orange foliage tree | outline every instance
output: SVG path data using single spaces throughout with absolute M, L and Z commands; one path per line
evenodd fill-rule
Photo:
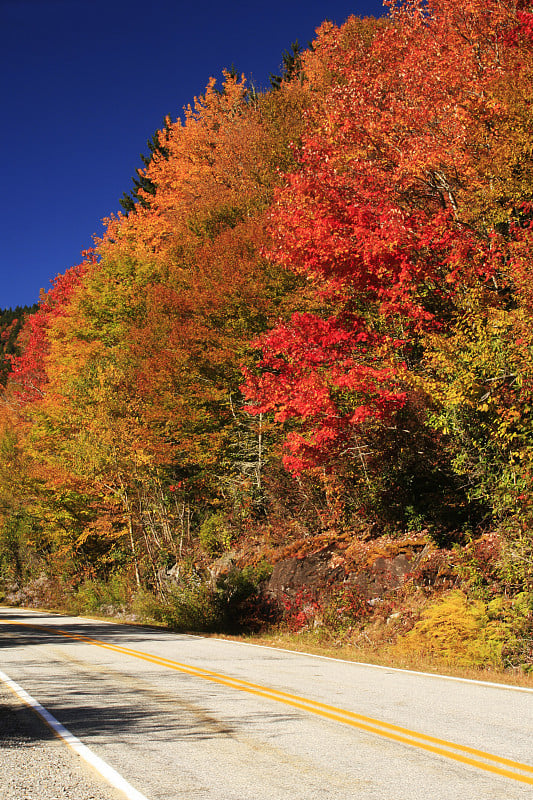
M 325 527 L 372 515 L 398 523 L 461 525 L 487 512 L 501 520 L 531 513 L 530 477 L 533 465 L 531 290 L 533 16 L 524 5 L 505 0 L 413 0 L 391 3 L 388 18 L 322 25 L 312 49 L 299 55 L 298 75 L 265 95 L 248 90 L 244 80 L 226 73 L 221 89 L 213 82 L 176 123 L 167 120 L 139 182 L 137 206 L 106 221 L 106 233 L 83 263 L 59 278 L 23 331 L 24 353 L 16 360 L 4 399 L 6 462 L 22 454 L 32 514 L 51 522 L 57 552 L 86 557 L 88 567 L 107 569 L 124 562 L 159 586 L 163 568 L 183 554 L 193 511 L 197 522 L 222 515 L 242 530 L 268 487 L 273 507 L 288 508 L 285 494 L 300 486 L 298 518 L 317 506 L 316 524 Z M 277 458 L 284 438 L 286 466 L 295 479 L 282 475 Z M 13 509 L 4 471 L 0 489 Z
M 31 421 L 27 447 L 59 495 L 60 489 L 79 492 L 97 513 L 86 525 L 75 546 L 107 542 L 107 560 L 115 549 L 129 552 L 139 580 L 145 566 L 154 584 L 160 583 L 160 568 L 177 556 L 188 533 L 189 503 L 200 500 L 206 507 L 254 491 L 249 478 L 249 464 L 260 469 L 260 457 L 234 453 L 245 419 L 239 397 L 239 361 L 246 357 L 249 339 L 265 328 L 285 304 L 295 281 L 267 262 L 261 251 L 266 239 L 264 215 L 278 177 L 278 164 L 290 162 L 289 140 L 298 136 L 304 92 L 289 85 L 272 95 L 249 95 L 243 81 L 228 75 L 220 92 L 211 80 L 204 96 L 185 112 L 184 122 L 167 123 L 165 134 L 166 159 L 153 159 L 146 172 L 155 189 L 134 212 L 108 220 L 106 232 L 93 257 L 79 271 L 60 278 L 29 324 L 29 342 L 13 373 L 12 384 L 24 384 L 24 413 Z

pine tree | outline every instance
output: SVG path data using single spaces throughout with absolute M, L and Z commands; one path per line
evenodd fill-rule
M 139 154 L 144 167 L 136 169 L 137 177 L 132 176 L 134 187 L 129 194 L 124 192 L 123 196 L 119 201 L 125 213 L 128 214 L 135 209 L 137 202 L 143 207 L 149 207 L 149 202 L 144 195 L 154 196 L 156 192 L 156 184 L 145 175 L 145 171 L 148 167 L 154 158 L 161 158 L 168 159 L 169 153 L 165 143 L 168 139 L 171 122 L 169 117 L 166 117 L 163 129 L 154 133 L 152 137 L 147 140 L 147 144 L 149 151 L 149 155 Z
M 27 316 L 33 313 L 37 310 L 37 305 L 31 306 L 16 306 L 13 310 L 12 308 L 0 310 L 0 385 L 5 387 L 11 367 L 11 356 L 20 355 L 20 351 L 17 342 L 18 336 Z
M 275 90 L 279 90 L 283 81 L 290 81 L 297 77 L 301 77 L 302 71 L 302 60 L 301 56 L 303 51 L 297 39 L 296 41 L 291 44 L 290 49 L 283 52 L 282 61 L 282 74 L 278 75 L 270 73 L 270 81 L 271 87 Z

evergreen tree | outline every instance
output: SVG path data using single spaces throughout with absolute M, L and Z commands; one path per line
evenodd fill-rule
M 32 306 L 16 306 L 14 310 L 12 308 L 0 310 L 0 385 L 5 386 L 6 384 L 8 375 L 11 370 L 11 356 L 20 355 L 20 350 L 17 344 L 18 336 L 27 316 L 33 313 L 38 309 L 36 304 Z
M 157 157 L 168 159 L 169 153 L 165 143 L 168 139 L 170 128 L 170 120 L 168 116 L 165 120 L 163 129 L 154 133 L 152 137 L 147 140 L 147 144 L 149 151 L 149 155 L 139 154 L 144 167 L 136 169 L 137 177 L 133 176 L 132 179 L 134 187 L 129 194 L 124 192 L 123 196 L 119 201 L 125 213 L 128 214 L 135 209 L 137 203 L 144 207 L 148 207 L 149 201 L 142 195 L 138 193 L 142 192 L 154 196 L 156 192 L 156 185 L 144 174 L 144 170 L 148 167 L 152 160 Z
M 301 77 L 302 71 L 302 61 L 301 56 L 303 51 L 297 39 L 296 41 L 291 44 L 290 49 L 283 52 L 282 61 L 282 75 L 270 74 L 270 82 L 271 86 L 275 91 L 280 88 L 283 81 L 290 81 L 297 77 Z

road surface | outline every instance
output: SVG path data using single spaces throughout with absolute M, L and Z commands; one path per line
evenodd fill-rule
M 0 700 L 35 704 L 51 718 L 32 733 L 35 752 L 50 746 L 50 725 L 72 741 L 60 744 L 68 751 L 68 769 L 79 762 L 80 782 L 93 776 L 95 788 L 76 798 L 100 798 L 107 784 L 109 800 L 123 796 L 151 800 L 330 800 L 520 800 L 533 797 L 533 691 L 394 670 L 215 639 L 4 607 L 0 609 Z M 16 751 L 3 741 L 0 715 L 0 797 L 7 797 Z M 77 796 L 46 789 L 46 780 L 40 776 L 42 800 Z M 30 782 L 36 759 L 28 756 L 26 780 Z M 95 760 L 91 767 L 86 762 L 87 754 Z

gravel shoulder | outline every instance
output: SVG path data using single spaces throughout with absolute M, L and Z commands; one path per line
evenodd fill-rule
M 0 797 L 4 800 L 124 800 L 123 795 L 111 787 L 64 743 L 56 737 L 44 722 L 6 687 L 0 683 Z

